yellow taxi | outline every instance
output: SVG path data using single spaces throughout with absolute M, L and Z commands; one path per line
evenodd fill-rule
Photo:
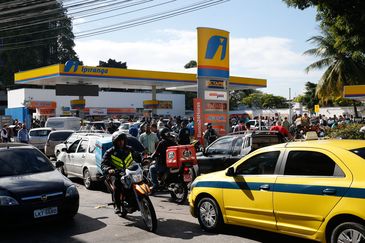
M 192 183 L 189 198 L 190 211 L 193 216 L 197 217 L 202 228 L 207 231 L 216 231 L 224 224 L 230 224 L 256 228 L 314 240 L 322 242 L 365 242 L 365 140 L 317 140 L 315 141 L 296 142 L 271 146 L 260 149 L 246 156 L 225 170 L 200 176 Z

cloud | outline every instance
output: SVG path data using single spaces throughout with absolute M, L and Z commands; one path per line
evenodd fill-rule
M 315 60 L 310 57 L 302 55 L 302 51 L 294 51 L 292 40 L 284 38 L 274 37 L 269 36 L 253 38 L 239 38 L 232 36 L 230 38 L 230 71 L 231 75 L 238 76 L 260 78 L 264 78 L 268 80 L 268 87 L 262 91 L 287 97 L 289 88 L 292 88 L 292 96 L 301 94 L 303 90 L 305 82 L 310 81 L 316 83 L 320 76 L 320 72 L 312 72 L 308 74 L 304 72 L 304 68 Z M 110 58 L 120 61 L 126 61 L 129 69 L 137 69 L 167 71 L 182 72 L 196 72 L 196 69 L 184 69 L 184 65 L 191 60 L 197 60 L 196 32 L 173 30 L 169 29 L 156 31 L 153 36 L 146 39 L 133 42 L 120 42 L 104 40 L 77 40 L 75 49 L 81 59 L 85 65 L 97 65 L 100 60 L 106 61 Z

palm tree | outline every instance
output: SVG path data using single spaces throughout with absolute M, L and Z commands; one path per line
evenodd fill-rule
M 315 69 L 320 69 L 327 68 L 320 79 L 317 86 L 316 93 L 319 99 L 324 103 L 342 96 L 343 92 L 343 87 L 346 85 L 356 85 L 365 83 L 365 56 L 363 55 L 359 56 L 354 54 L 349 51 L 343 51 L 339 45 L 336 42 L 335 36 L 331 35 L 327 30 L 323 30 L 323 36 L 315 36 L 309 39 L 308 41 L 318 46 L 303 53 L 307 55 L 312 55 L 320 58 L 321 59 L 309 65 L 305 70 L 308 72 Z M 354 102 L 355 116 L 357 116 L 356 106 Z

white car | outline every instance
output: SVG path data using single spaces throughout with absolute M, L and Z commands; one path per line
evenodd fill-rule
M 109 134 L 89 134 L 85 135 L 75 136 L 75 140 L 68 146 L 63 148 L 61 152 L 57 157 L 57 161 L 61 161 L 65 164 L 60 171 L 65 175 L 71 175 L 79 177 L 84 180 L 84 184 L 87 189 L 92 189 L 101 176 L 101 172 L 97 170 L 95 152 L 96 144 L 96 140 L 103 137 L 112 136 Z
M 41 128 L 36 128 L 30 129 L 29 134 L 29 143 L 40 150 L 43 151 L 49 134 L 54 129 L 50 128 L 45 127 Z

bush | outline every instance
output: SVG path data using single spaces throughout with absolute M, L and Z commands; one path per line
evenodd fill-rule
M 361 132 L 360 133 L 360 128 L 364 126 L 363 124 L 348 124 L 346 125 L 339 125 L 338 128 L 331 129 L 328 134 L 329 137 L 333 138 L 352 139 L 365 139 L 365 133 Z

